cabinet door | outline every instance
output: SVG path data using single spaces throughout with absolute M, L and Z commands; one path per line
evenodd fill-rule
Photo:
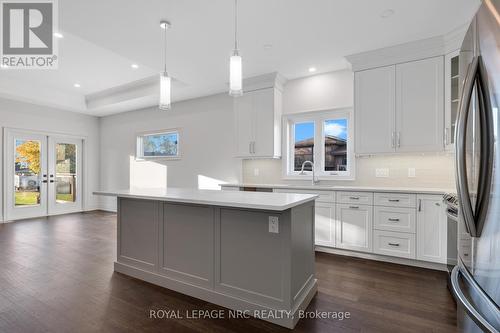
M 274 150 L 274 144 L 275 140 L 274 129 L 275 124 L 274 113 L 275 104 L 274 99 L 274 88 L 269 88 L 267 89 L 259 90 L 249 93 L 248 94 L 253 96 L 253 106 L 255 117 L 255 134 L 253 151 L 255 156 L 260 157 L 273 157 L 275 153 Z
M 247 157 L 252 156 L 254 136 L 255 116 L 253 105 L 253 98 L 252 94 L 245 94 L 234 99 L 235 126 L 236 144 L 236 156 L 241 157 Z
M 375 153 L 394 152 L 395 144 L 395 66 L 389 66 L 357 72 L 355 74 L 355 99 L 356 153 Z
M 437 195 L 417 195 L 417 259 L 420 260 L 442 263 L 446 263 L 447 233 L 446 217 L 445 208 L 442 202 L 442 197 Z
M 315 245 L 333 247 L 335 246 L 335 206 L 332 204 L 316 203 L 315 208 Z
M 352 250 L 367 252 L 372 252 L 372 242 L 373 206 L 363 205 L 337 204 L 336 209 L 336 247 Z
M 455 133 L 458 110 L 460 85 L 459 80 L 459 52 L 458 50 L 445 55 L 445 110 L 444 137 L 446 150 L 454 150 L 454 145 Z
M 397 151 L 408 152 L 442 151 L 444 147 L 444 80 L 443 57 L 436 57 L 427 59 L 396 65 L 396 131 Z

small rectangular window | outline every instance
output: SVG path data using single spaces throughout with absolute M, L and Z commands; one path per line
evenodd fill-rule
M 137 136 L 137 158 L 143 159 L 154 158 L 179 158 L 179 131 L 175 130 L 170 130 L 168 131 L 164 131 L 157 133 L 145 134 Z
M 306 161 L 314 162 L 314 139 L 315 129 L 314 122 L 305 122 L 301 123 L 294 123 L 294 171 L 301 171 L 302 164 Z M 310 164 L 304 166 L 304 170 L 308 171 L 312 171 L 312 168 Z
M 348 136 L 348 126 L 347 119 L 343 118 L 327 120 L 323 122 L 324 128 L 324 153 L 325 157 L 324 166 L 324 171 L 348 171 L 348 161 L 347 154 L 348 144 L 347 140 Z

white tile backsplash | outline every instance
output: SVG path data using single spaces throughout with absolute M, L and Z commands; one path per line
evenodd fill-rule
M 356 158 L 356 179 L 352 181 L 321 181 L 321 184 L 363 186 L 379 186 L 384 187 L 391 186 L 400 187 L 404 186 L 413 187 L 452 189 L 455 188 L 454 163 L 454 158 L 452 154 L 448 153 L 430 153 L 426 154 L 367 156 Z M 259 159 L 257 160 L 247 160 L 243 161 L 243 183 L 249 183 L 278 184 L 282 183 L 303 184 L 308 184 L 310 181 L 303 181 L 283 180 L 281 171 L 282 161 L 274 159 Z M 377 173 L 377 169 L 388 169 L 388 177 L 376 177 Z M 410 177 L 412 168 L 416 177 Z M 255 175 L 254 169 L 259 169 L 258 175 Z

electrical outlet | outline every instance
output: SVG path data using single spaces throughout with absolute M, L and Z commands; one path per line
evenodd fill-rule
M 279 217 L 275 216 L 269 216 L 269 232 L 272 233 L 279 233 Z
M 260 170 L 258 168 L 254 168 L 254 176 L 259 176 Z
M 415 178 L 416 176 L 416 169 L 414 168 L 408 168 L 408 177 L 411 178 Z
M 387 168 L 378 168 L 375 170 L 376 175 L 374 176 L 378 177 L 382 177 L 385 178 L 389 177 L 389 169 Z

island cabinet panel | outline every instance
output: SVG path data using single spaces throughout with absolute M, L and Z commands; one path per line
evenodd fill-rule
M 173 204 L 167 203 L 163 205 L 163 219 L 160 225 L 160 234 L 162 235 L 160 243 L 159 264 L 160 273 L 176 279 L 181 279 L 193 284 L 207 287 L 211 287 L 213 283 L 214 241 L 214 230 L 215 222 L 214 215 L 215 208 L 208 206 L 199 206 L 180 204 Z
M 118 207 L 119 221 L 117 233 L 118 233 L 117 252 L 118 260 L 124 263 L 129 264 L 151 271 L 156 270 L 158 261 L 158 242 L 159 208 L 158 202 L 148 200 L 126 199 L 121 198 L 118 202 Z
M 216 273 L 216 289 L 232 295 L 263 304 L 281 305 L 285 300 L 285 293 L 287 288 L 286 271 L 290 264 L 289 260 L 282 260 L 287 257 L 290 235 L 290 217 L 280 213 L 224 208 L 220 210 L 219 227 L 216 232 L 218 237 L 216 253 L 220 268 Z M 270 217 L 278 218 L 278 233 L 269 232 L 269 221 Z M 284 221 L 288 218 L 288 223 Z

